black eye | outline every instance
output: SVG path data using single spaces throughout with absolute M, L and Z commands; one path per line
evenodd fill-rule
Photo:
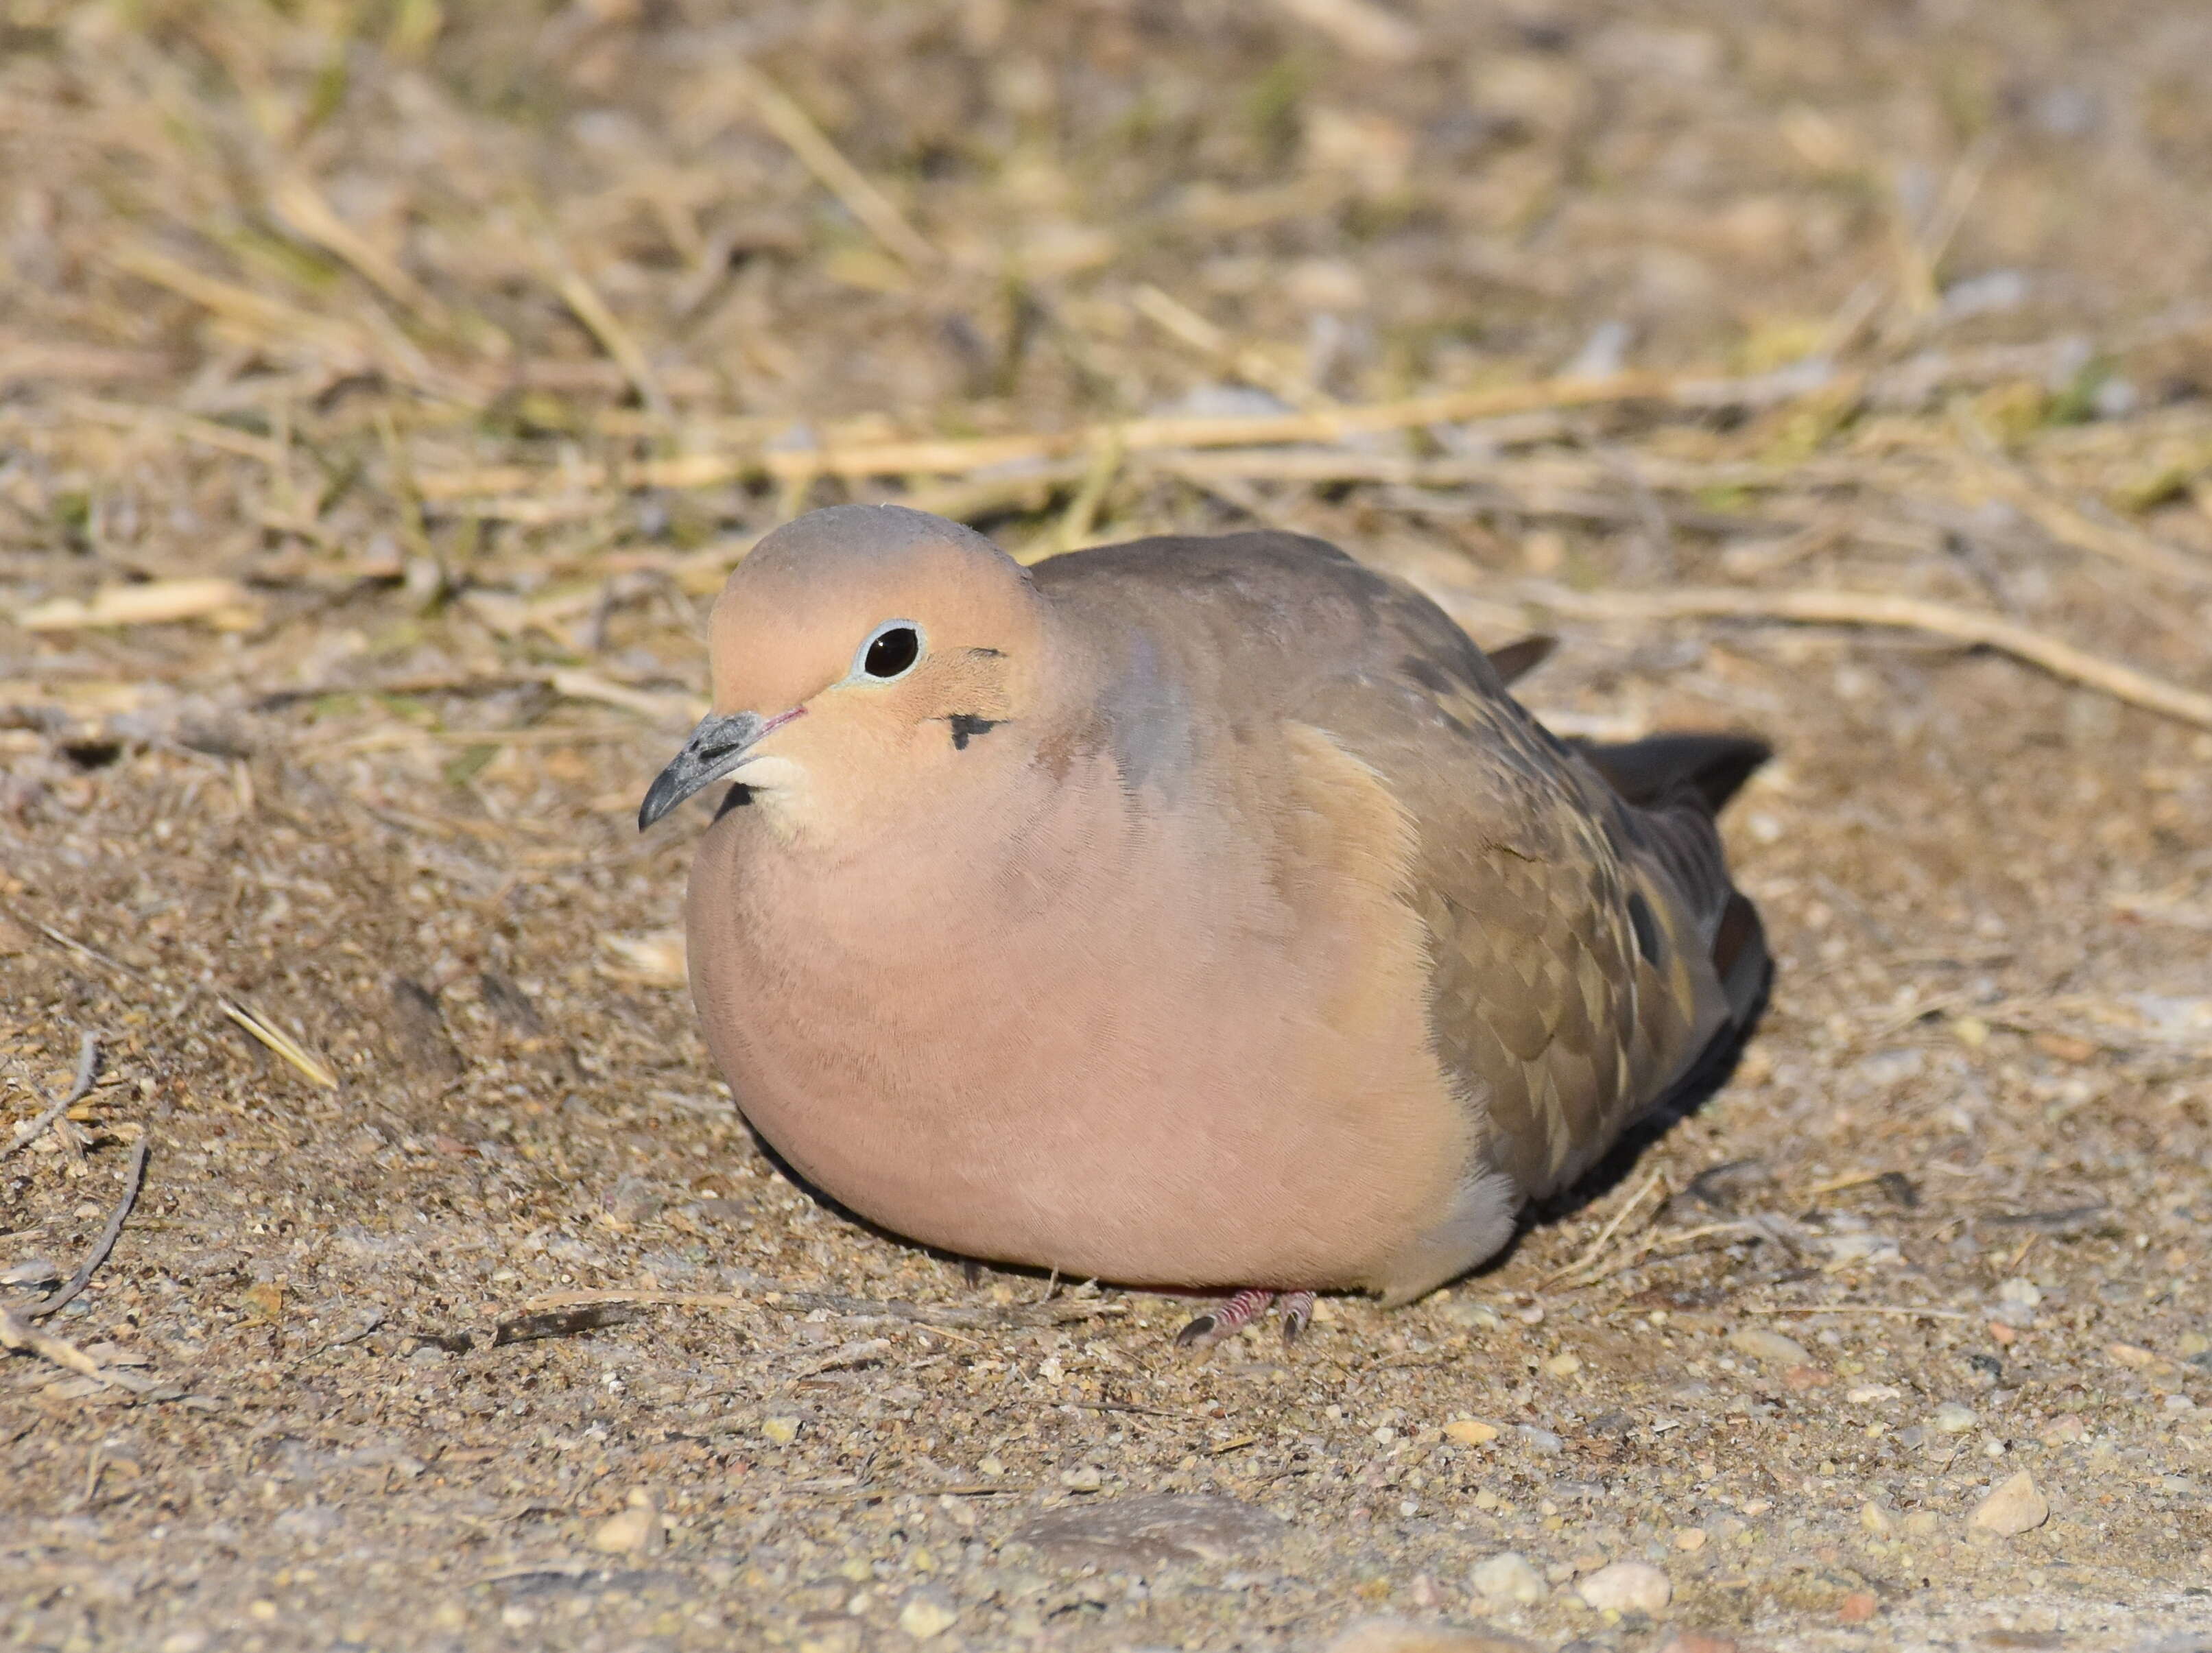
M 886 679 L 897 677 L 913 665 L 919 654 L 921 644 L 918 631 L 911 626 L 897 625 L 886 628 L 869 641 L 862 656 L 861 669 L 867 677 Z

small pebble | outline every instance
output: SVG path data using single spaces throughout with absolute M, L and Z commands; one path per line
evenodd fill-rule
M 933 1591 L 911 1595 L 901 1608 L 897 1620 L 900 1628 L 918 1640 L 929 1640 L 951 1628 L 956 1622 L 957 1615 L 948 1601 Z
M 1571 1352 L 1564 1352 L 1545 1361 L 1545 1369 L 1549 1375 L 1561 1379 L 1571 1376 L 1582 1369 L 1583 1363 L 1579 1357 Z
M 1703 1528 L 1691 1527 L 1677 1532 L 1673 1541 L 1675 1548 L 1686 1553 L 1694 1553 L 1702 1549 L 1708 1541 L 1708 1535 Z
M 2050 1507 L 2027 1471 L 2021 1471 L 1999 1484 L 1978 1504 L 1968 1520 L 1972 1528 L 2005 1536 L 2013 1536 L 2041 1525 L 2049 1518 Z
M 1893 1516 L 1879 1504 L 1871 1501 L 1863 1504 L 1859 1514 L 1860 1526 L 1867 1532 L 1879 1535 L 1887 1535 L 1895 1529 L 1896 1523 Z
M 1555 1455 L 1563 1449 L 1562 1437 L 1551 1431 L 1529 1425 L 1516 1425 L 1515 1431 L 1531 1451 L 1541 1455 Z
M 1506 1551 L 1488 1558 L 1472 1567 L 1470 1578 L 1474 1589 L 1489 1602 L 1530 1605 L 1541 1601 L 1547 1594 L 1546 1584 L 1528 1559 L 1518 1552 Z
M 606 1554 L 635 1554 L 650 1548 L 659 1535 L 659 1511 L 650 1494 L 640 1488 L 630 1492 L 629 1506 L 601 1523 L 592 1537 L 592 1547 Z
M 1576 1590 L 1584 1603 L 1594 1610 L 1656 1613 L 1665 1608 L 1671 1598 L 1671 1583 L 1665 1571 L 1650 1564 L 1633 1560 L 1614 1562 L 1595 1571 L 1580 1581 Z
M 1449 1323 L 1470 1329 L 1488 1330 L 1498 1328 L 1504 1325 L 1504 1318 L 1492 1304 L 1472 1299 L 1450 1298 L 1439 1306 L 1438 1314 Z
M 1460 1444 L 1473 1445 L 1484 1444 L 1497 1439 L 1501 1431 L 1496 1425 L 1476 1419 L 1455 1419 L 1443 1425 L 1442 1432 L 1446 1438 Z
M 1871 1620 L 1879 1609 L 1879 1601 L 1872 1592 L 1864 1590 L 1849 1592 L 1838 1605 L 1837 1617 L 1844 1623 L 1849 1625 L 1863 1624 Z
M 1972 1409 L 1957 1401 L 1947 1401 L 1937 1406 L 1930 1420 L 1939 1431 L 1949 1434 L 1961 1433 L 1974 1428 L 1978 1419 Z
M 1660 1647 L 1659 1653 L 1738 1653 L 1738 1644 L 1730 1638 L 1713 1632 L 1677 1627 L 1671 1630 Z
M 1534 1644 L 1492 1631 L 1396 1618 L 1375 1618 L 1354 1622 L 1326 1644 L 1325 1653 L 1539 1653 Z
M 761 1426 L 762 1434 L 771 1443 L 779 1446 L 787 1446 L 794 1441 L 801 1425 L 801 1420 L 796 1417 L 778 1416 L 763 1419 Z
M 1811 1365 L 1811 1355 L 1804 1346 L 1784 1334 L 1760 1327 L 1742 1327 L 1732 1334 L 1728 1340 L 1730 1347 L 1764 1364 L 1786 1367 Z

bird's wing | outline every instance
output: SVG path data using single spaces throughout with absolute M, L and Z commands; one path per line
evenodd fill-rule
M 1486 1121 L 1491 1161 L 1530 1196 L 1563 1188 L 1604 1152 L 1622 1127 L 1674 1086 L 1729 1018 L 1731 1006 L 1711 959 L 1732 897 L 1709 813 L 1670 794 L 1657 810 L 1629 805 L 1584 757 L 1544 730 L 1509 694 L 1496 667 L 1446 614 L 1419 593 L 1316 539 L 1269 533 L 1141 541 L 1047 562 L 1037 569 L 1040 586 L 1111 608 L 1120 623 L 1165 641 L 1180 673 L 1241 726 L 1310 725 L 1380 777 L 1415 830 L 1406 893 L 1430 936 L 1431 1035 L 1449 1074 Z
M 1319 688 L 1302 714 L 1382 775 L 1417 827 L 1419 845 L 1407 894 L 1431 939 L 1431 1030 L 1447 1069 L 1486 1118 L 1491 1161 L 1533 1197 L 1565 1187 L 1599 1158 L 1625 1127 L 1679 1083 L 1740 1007 L 1714 958 L 1732 909 L 1750 910 L 1729 883 L 1710 809 L 1701 796 L 1671 789 L 1650 809 L 1628 804 L 1583 756 L 1551 735 L 1486 671 L 1468 669 L 1467 640 L 1440 611 L 1393 605 L 1356 669 Z

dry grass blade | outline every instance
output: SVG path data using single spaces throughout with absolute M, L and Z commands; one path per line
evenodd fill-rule
M 1368 0 L 1277 0 L 1281 9 L 1328 36 L 1334 44 L 1356 58 L 1382 64 L 1402 64 L 1418 54 L 1420 39 L 1414 28 L 1398 16 Z
M 830 189 L 885 248 L 916 270 L 938 263 L 938 252 L 906 219 L 895 204 L 835 146 L 802 108 L 756 67 L 740 58 L 732 59 L 728 68 L 741 82 L 760 118 L 826 188 Z
M 1059 525 L 1054 549 L 1063 551 L 1075 549 L 1086 542 L 1091 535 L 1099 509 L 1125 457 L 1120 444 L 1109 438 L 1096 452 L 1084 477 Z
M 1648 1234 L 1634 1244 L 1601 1264 L 1592 1263 L 1581 1273 L 1562 1281 L 1562 1290 L 1583 1290 L 1632 1268 L 1664 1247 L 1671 1248 L 1716 1237 L 1768 1237 L 1755 1224 L 1745 1221 L 1728 1221 L 1662 1234 Z
M 619 365 L 647 406 L 663 420 L 674 418 L 673 409 L 643 349 L 582 273 L 557 258 L 552 274 L 554 285 L 563 302 Z
M 318 244 L 341 258 L 395 303 L 434 324 L 447 325 L 442 307 L 399 264 L 343 220 L 306 176 L 295 173 L 280 179 L 270 191 L 270 204 L 278 218 L 298 234 Z
M 1298 375 L 1280 371 L 1259 351 L 1240 345 L 1212 323 L 1156 285 L 1146 283 L 1139 287 L 1130 300 L 1135 309 L 1169 334 L 1211 357 L 1250 383 L 1268 390 L 1296 406 L 1313 410 L 1335 405 L 1334 399 Z
M 274 470 L 281 469 L 287 459 L 283 444 L 229 426 L 166 408 L 119 403 L 86 397 L 72 398 L 64 406 L 70 416 L 126 429 L 151 429 L 170 436 L 257 461 Z
M 239 1026 L 319 1087 L 337 1090 L 339 1081 L 324 1065 L 283 1030 L 242 1006 L 227 999 L 217 1000 L 220 1010 Z
M 170 257 L 145 247 L 125 246 L 110 255 L 119 270 L 188 298 L 252 337 L 273 342 L 289 339 L 310 344 L 352 366 L 366 368 L 375 356 L 369 339 L 351 324 L 313 314 L 204 273 Z
M 1984 454 L 1978 470 L 2001 495 L 2057 541 L 2157 579 L 2194 587 L 2212 586 L 2212 564 L 2179 554 L 2141 531 L 2121 523 L 2102 520 L 2051 495 L 2038 480 L 1993 455 Z
M 545 680 L 555 692 L 567 698 L 616 707 L 657 721 L 689 723 L 701 715 L 704 708 L 684 696 L 632 689 L 580 668 L 553 671 Z
M 1663 1185 L 1664 1168 L 1656 1168 L 1632 1194 L 1577 1260 L 1549 1275 L 1538 1284 L 1540 1291 L 1559 1281 L 1578 1274 L 1593 1266 L 1615 1235 L 1655 1188 Z
M 1661 592 L 1578 592 L 1548 583 L 1523 586 L 1529 602 L 1567 617 L 1595 620 L 1731 618 L 1798 623 L 1887 627 L 1920 630 L 1968 645 L 1994 648 L 2059 678 L 2132 705 L 2212 730 L 2212 696 L 2094 654 L 1992 613 L 1899 594 L 1818 589 L 1771 592 L 1695 587 Z

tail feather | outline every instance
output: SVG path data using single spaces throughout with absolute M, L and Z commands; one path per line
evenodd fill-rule
M 1547 659 L 1557 647 L 1558 638 L 1550 635 L 1534 634 L 1484 652 L 1502 682 L 1510 685 Z
M 1659 807 L 1672 801 L 1686 787 L 1702 799 L 1709 813 L 1717 813 L 1772 754 L 1769 744 L 1752 736 L 1720 733 L 1665 733 L 1624 743 L 1600 743 L 1579 738 L 1570 742 L 1626 802 L 1642 808 Z
M 1631 808 L 1640 811 L 1645 843 L 1704 921 L 1701 927 L 1729 1012 L 1729 1022 L 1715 1042 L 1741 1035 L 1764 1004 L 1772 969 L 1757 909 L 1729 880 L 1712 818 L 1771 754 L 1766 743 L 1749 735 L 1718 733 L 1666 733 L 1625 743 L 1573 742 L 1581 754 Z

